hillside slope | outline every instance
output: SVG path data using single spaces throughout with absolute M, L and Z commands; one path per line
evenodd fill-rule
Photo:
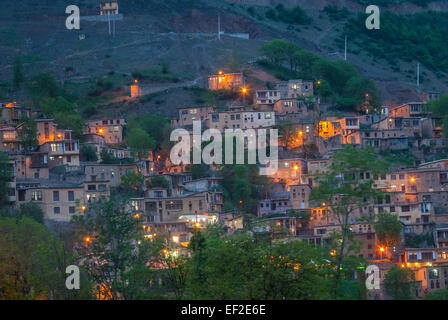
M 265 18 L 266 7 L 255 6 L 255 15 L 250 13 L 249 6 L 215 0 L 132 0 L 120 1 L 120 12 L 124 14 L 124 20 L 116 23 L 114 37 L 108 35 L 108 23 L 81 21 L 81 30 L 66 30 L 65 25 L 67 1 L 59 0 L 49 1 L 27 0 L 18 1 L 4 0 L 0 14 L 0 53 L 3 58 L 0 62 L 0 80 L 5 88 L 12 78 L 14 56 L 22 56 L 27 79 L 40 72 L 53 72 L 60 81 L 80 82 L 112 72 L 128 74 L 135 70 L 148 69 L 166 61 L 172 71 L 179 75 L 182 83 L 205 84 L 204 77 L 220 68 L 229 66 L 236 60 L 243 64 L 257 57 L 257 48 L 266 41 L 279 38 L 294 42 L 306 49 L 330 59 L 343 59 L 343 52 L 334 42 L 340 35 L 346 20 L 331 21 L 322 10 L 329 3 L 346 6 L 353 11 L 362 10 L 363 6 L 357 1 L 291 0 L 281 1 L 291 6 L 301 5 L 312 19 L 312 24 L 292 27 L 287 24 L 270 20 Z M 363 52 L 352 53 L 349 41 L 348 61 L 355 65 L 362 75 L 373 78 L 382 91 L 382 99 L 397 101 L 418 99 L 415 82 L 409 75 L 395 71 L 383 61 L 373 59 Z M 444 91 L 448 90 L 446 82 L 432 76 L 432 72 L 422 67 L 422 72 L 428 73 L 420 90 L 429 91 L 436 89 Z M 438 1 L 425 8 L 406 3 L 392 6 L 393 11 L 404 12 L 445 8 L 446 1 Z M 98 0 L 79 0 L 78 4 L 82 15 L 93 15 L 97 13 Z M 227 33 L 249 33 L 250 40 L 241 39 L 223 36 L 220 42 L 216 37 L 218 15 L 220 16 L 222 29 Z M 411 70 L 415 67 L 411 62 L 401 69 Z

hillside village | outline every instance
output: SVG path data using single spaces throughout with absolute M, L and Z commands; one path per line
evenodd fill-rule
M 142 114 L 94 112 L 85 117 L 84 106 L 71 107 L 69 95 L 56 84 L 52 87 L 49 75 L 31 81 L 43 96 L 37 104 L 25 99 L 0 102 L 0 172 L 6 187 L 1 204 L 6 216 L 15 216 L 28 205 L 40 208 L 46 226 L 59 235 L 77 231 L 75 224 L 102 205 L 121 199 L 125 205 L 121 209 L 136 222 L 145 240 L 163 239 L 162 253 L 188 257 L 200 246 L 200 234 L 213 233 L 216 226 L 229 240 L 243 234 L 253 239 L 266 239 L 275 244 L 302 242 L 325 253 L 325 265 L 346 283 L 358 283 L 366 267 L 373 264 L 379 267 L 381 288 L 358 293 L 361 298 L 376 300 L 392 298 L 383 285 L 389 270 L 409 270 L 412 277 L 408 290 L 412 299 L 423 299 L 434 291 L 448 288 L 448 149 L 444 117 L 434 105 L 446 103 L 446 96 L 437 90 L 417 90 L 409 99 L 396 102 L 382 101 L 373 83 L 361 77 L 354 90 L 338 89 L 336 84 L 344 81 L 309 71 L 306 78 L 290 77 L 308 61 L 303 56 L 293 61 L 297 66 L 287 69 L 288 56 L 277 62 L 267 49 L 274 40 L 262 46 L 262 56 L 250 65 L 251 73 L 247 72 L 248 65 L 238 65 L 239 69 L 226 67 L 201 75 L 206 81 L 183 89 L 213 97 L 219 103 L 193 103 L 186 105 L 181 101 L 169 107 L 177 114 L 169 120 L 147 107 Z M 224 134 L 227 129 L 255 130 L 277 129 L 279 134 L 278 170 L 274 175 L 260 176 L 257 165 L 237 164 L 173 164 L 169 155 L 174 142 L 169 139 L 173 129 L 182 129 L 192 134 L 195 121 L 200 121 L 202 130 L 215 129 Z M 148 75 L 133 73 L 131 82 L 124 85 L 122 96 L 107 108 L 139 103 L 149 96 L 142 93 Z M 101 2 L 100 15 L 119 14 L 117 1 Z M 95 234 L 82 235 L 74 251 L 88 248 L 94 240 Z M 113 289 L 104 287 L 97 290 L 97 299 L 117 298 L 116 294 L 106 297 Z M 254 81 L 254 70 L 270 76 L 269 81 Z M 171 265 L 158 262 L 154 269 L 171 270 Z M 287 262 L 294 272 L 304 267 L 301 263 Z M 182 298 L 175 285 L 169 297 Z M 167 65 L 162 67 L 161 75 L 170 76 Z M 344 72 L 350 73 L 348 63 L 339 65 Z M 162 277 L 155 277 L 154 283 L 170 282 Z M 287 76 L 280 78 L 272 76 L 272 70 Z M 165 83 L 152 79 L 151 86 Z M 44 96 L 44 90 L 59 92 Z M 345 106 L 335 109 L 337 102 Z
M 133 160 L 125 138 L 126 118 L 101 118 L 84 122 L 82 138 L 95 151 L 98 161 L 82 161 L 80 154 L 80 141 L 73 138 L 71 130 L 58 128 L 58 124 L 52 119 L 35 119 L 37 147 L 29 149 L 23 147 L 25 125 L 23 118 L 34 119 L 38 111 L 10 102 L 2 104 L 1 151 L 8 154 L 11 176 L 8 201 L 11 209 L 31 201 L 42 208 L 46 219 L 55 222 L 69 222 L 74 215 L 82 215 L 91 203 L 104 200 L 120 190 L 124 176 L 141 175 L 144 181 L 137 197 L 130 198 L 129 211 L 141 218 L 150 231 L 148 237 L 160 232 L 167 232 L 171 240 L 179 244 L 179 251 L 187 249 L 193 230 L 215 223 L 222 224 L 229 233 L 244 228 L 246 212 L 256 216 L 251 225 L 253 232 L 271 233 L 278 237 L 291 237 L 323 247 L 330 239 L 331 231 L 341 227 L 334 217 L 325 214 L 327 206 L 311 199 L 311 192 L 318 183 L 316 177 L 328 170 L 334 153 L 348 145 L 357 148 L 372 147 L 375 152 L 409 150 L 421 161 L 425 148 L 444 150 L 447 141 L 442 137 L 441 128 L 435 125 L 435 117 L 425 108 L 427 101 L 407 102 L 397 106 L 382 106 L 380 113 L 343 116 L 316 116 L 315 110 L 320 102 L 314 91 L 317 81 L 297 79 L 275 83 L 273 88 L 247 93 L 244 74 L 219 72 L 209 76 L 209 90 L 237 90 L 241 95 L 252 94 L 255 102 L 253 110 L 242 104 L 219 112 L 215 106 L 178 107 L 178 117 L 172 120 L 172 127 L 192 130 L 193 120 L 201 120 L 204 128 L 227 129 L 256 129 L 277 128 L 280 123 L 288 123 L 290 129 L 281 138 L 281 150 L 277 174 L 268 177 L 270 190 L 257 201 L 256 212 L 247 212 L 241 207 L 225 211 L 223 193 L 219 188 L 222 178 L 213 170 L 210 175 L 194 179 L 187 165 L 172 165 L 166 153 L 146 152 L 144 156 Z M 393 247 L 383 247 L 377 236 L 372 222 L 364 222 L 356 217 L 349 224 L 355 238 L 364 241 L 358 256 L 381 265 L 384 272 L 393 264 L 410 267 L 416 275 L 415 295 L 420 298 L 432 290 L 447 288 L 448 190 L 448 159 L 420 163 L 414 167 L 396 166 L 380 176 L 374 177 L 363 171 L 363 179 L 373 179 L 373 187 L 387 194 L 381 202 L 365 204 L 364 211 L 371 213 L 388 212 L 396 214 L 403 227 L 403 241 Z M 406 245 L 405 238 L 429 233 L 431 240 L 412 247 Z M 151 188 L 149 181 L 155 177 L 163 177 L 168 182 L 166 188 L 161 185 Z M 315 145 L 316 149 L 311 156 L 304 157 L 303 147 L 307 145 Z M 106 163 L 101 157 L 107 154 L 120 161 L 112 164 Z

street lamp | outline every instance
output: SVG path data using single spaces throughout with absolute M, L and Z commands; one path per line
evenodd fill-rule
M 245 96 L 246 96 L 248 92 L 248 88 L 247 87 L 243 87 L 242 86 L 241 91 L 243 98 L 243 104 L 245 104 Z
M 89 236 L 85 236 L 84 238 L 84 242 L 87 244 L 89 244 L 91 241 L 91 237 Z
M 379 249 L 381 253 L 381 261 L 383 258 L 383 253 L 385 250 L 385 248 L 384 247 L 380 247 Z

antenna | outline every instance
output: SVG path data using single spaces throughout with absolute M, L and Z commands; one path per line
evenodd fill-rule
M 420 81 L 419 75 L 420 71 L 420 64 L 421 63 L 417 62 L 417 87 L 419 87 Z
M 344 60 L 347 61 L 347 36 L 345 36 L 345 47 L 344 56 Z
M 220 40 L 220 15 L 218 15 L 218 40 Z

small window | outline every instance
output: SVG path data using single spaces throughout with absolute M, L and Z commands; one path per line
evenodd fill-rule
M 60 214 L 60 207 L 54 207 L 54 214 Z
M 68 201 L 74 201 L 74 191 L 68 191 Z
M 59 201 L 59 191 L 53 191 L 53 201 Z
M 69 212 L 70 214 L 74 214 L 75 212 L 75 207 L 74 206 L 70 206 L 69 208 Z

